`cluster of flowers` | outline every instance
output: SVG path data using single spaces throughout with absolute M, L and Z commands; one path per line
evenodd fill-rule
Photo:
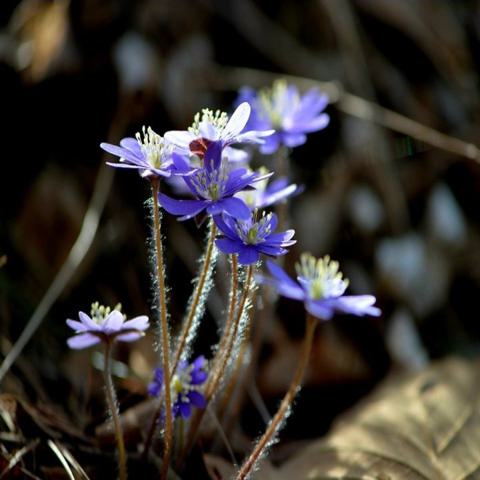
M 193 218 L 200 220 L 210 217 L 219 233 L 215 240 L 216 247 L 225 254 L 235 255 L 240 265 L 257 266 L 262 254 L 273 258 L 286 254 L 289 247 L 295 243 L 293 230 L 277 231 L 278 217 L 269 208 L 302 191 L 285 178 L 272 179 L 272 173 L 263 168 L 253 172 L 249 167 L 249 151 L 238 147 L 247 144 L 257 146 L 262 154 L 273 154 L 280 148 L 293 148 L 306 142 L 306 134 L 325 128 L 330 120 L 324 110 L 328 102 L 327 97 L 314 89 L 302 96 L 294 86 L 278 80 L 271 89 L 258 92 L 244 88 L 240 93 L 236 109 L 230 118 L 226 113 L 204 109 L 194 117 L 193 125 L 185 131 L 169 131 L 162 137 L 150 128 L 145 128 L 133 138 L 123 138 L 119 146 L 106 143 L 101 144 L 102 149 L 118 157 L 118 162 L 108 164 L 114 167 L 137 170 L 142 177 L 153 182 L 166 181 L 174 192 L 183 194 L 181 199 L 158 192 L 158 205 L 181 221 Z M 374 305 L 375 299 L 372 295 L 346 296 L 347 281 L 338 270 L 338 264 L 327 257 L 318 260 L 305 253 L 297 266 L 297 279 L 293 279 L 278 265 L 270 261 L 266 263 L 270 276 L 256 276 L 260 281 L 274 286 L 279 294 L 303 302 L 309 314 L 321 320 L 329 320 L 337 312 L 359 315 L 379 315 L 379 310 Z M 110 310 L 93 305 L 91 317 L 80 311 L 80 321 L 68 320 L 68 324 L 77 334 L 68 340 L 70 348 L 85 348 L 102 341 L 132 341 L 138 338 L 148 326 L 148 319 L 144 316 L 128 320 L 116 309 Z M 192 412 L 192 406 L 203 409 L 207 404 L 201 388 L 207 379 L 207 360 L 202 356 L 190 363 L 180 360 L 170 378 L 173 415 L 188 418 Z M 164 379 L 163 368 L 157 368 L 148 392 L 155 397 L 162 394 Z

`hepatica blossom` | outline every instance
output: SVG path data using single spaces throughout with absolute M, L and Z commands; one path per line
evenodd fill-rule
M 173 174 L 186 174 L 192 171 L 188 164 L 178 153 L 174 152 L 174 146 L 167 141 L 149 127 L 147 128 L 143 127 L 142 134 L 137 133 L 136 138 L 128 137 L 122 139 L 119 146 L 106 143 L 101 143 L 101 148 L 109 153 L 119 157 L 119 163 L 113 163 L 107 162 L 108 165 L 118 168 L 137 169 L 142 177 L 158 176 L 159 177 L 169 177 Z
M 172 402 L 173 415 L 177 417 L 181 416 L 187 419 L 191 414 L 192 406 L 199 408 L 205 408 L 206 404 L 205 397 L 200 391 L 208 376 L 207 369 L 207 362 L 204 356 L 200 356 L 190 364 L 185 361 L 181 361 L 176 371 L 171 380 Z M 160 367 L 154 370 L 154 378 L 148 387 L 148 391 L 151 396 L 160 396 L 163 386 L 163 371 Z
M 249 187 L 256 182 L 263 180 L 267 176 L 262 176 L 256 173 L 250 173 L 244 168 L 230 170 L 227 162 L 222 162 L 222 144 L 215 142 L 209 145 L 203 160 L 204 167 L 197 170 L 189 176 L 182 177 L 192 194 L 197 199 L 178 200 L 160 193 L 158 199 L 162 207 L 171 214 L 181 216 L 180 220 L 192 218 L 204 210 L 210 215 L 218 215 L 225 212 L 236 218 L 247 219 L 250 215 L 250 210 L 242 200 L 233 196 L 237 193 Z
M 219 142 L 225 150 L 230 161 L 241 161 L 246 159 L 247 153 L 241 150 L 230 147 L 230 145 L 238 143 L 264 143 L 263 138 L 273 134 L 273 130 L 264 129 L 260 131 L 254 130 L 245 130 L 245 126 L 250 118 L 251 108 L 248 103 L 244 102 L 238 106 L 230 118 L 226 113 L 219 110 L 215 112 L 209 109 L 205 109 L 195 115 L 193 124 L 185 131 L 174 131 L 166 132 L 165 137 L 168 141 L 175 145 L 180 153 L 187 154 L 194 154 L 202 158 L 210 144 L 213 142 Z
M 300 262 L 296 265 L 297 275 L 297 281 L 293 280 L 280 266 L 267 261 L 267 266 L 272 278 L 259 278 L 262 282 L 274 285 L 280 295 L 296 300 L 303 301 L 306 309 L 313 316 L 322 320 L 329 320 L 337 313 L 351 314 L 359 316 L 369 315 L 379 316 L 381 312 L 374 304 L 376 300 L 373 295 L 357 295 L 349 296 L 344 294 L 348 286 L 348 280 L 343 278 L 342 274 L 339 270 L 338 262 L 332 261 L 328 256 L 318 259 L 309 254 L 302 254 Z
M 260 147 L 261 153 L 270 154 L 276 152 L 280 146 L 295 147 L 306 143 L 306 133 L 318 131 L 326 127 L 329 122 L 329 117 L 326 113 L 322 113 L 328 103 L 328 97 L 313 88 L 301 97 L 295 85 L 289 85 L 284 81 L 280 80 L 275 82 L 272 88 L 261 90 L 257 92 L 249 88 L 245 88 L 240 91 L 238 102 L 248 102 L 252 108 L 252 112 L 246 125 L 246 130 L 261 130 L 274 129 L 276 133 L 265 138 L 265 142 Z
M 214 218 L 219 229 L 223 235 L 216 240 L 216 245 L 223 253 L 230 254 L 238 254 L 238 260 L 240 264 L 246 265 L 255 263 L 259 260 L 260 254 L 263 254 L 274 257 L 287 253 L 286 247 L 293 245 L 296 241 L 292 239 L 295 230 L 289 230 L 282 232 L 274 233 L 278 221 L 276 214 L 270 213 L 261 217 L 257 222 L 254 218 L 254 214 L 251 214 L 250 218 L 246 220 L 238 220 L 226 215 L 222 217 L 218 216 Z
M 104 307 L 97 302 L 92 305 L 90 316 L 80 310 L 79 317 L 80 321 L 69 319 L 66 320 L 67 325 L 75 331 L 75 335 L 67 340 L 69 347 L 73 349 L 80 349 L 87 348 L 101 342 L 107 342 L 118 341 L 131 342 L 136 340 L 143 336 L 145 331 L 149 326 L 149 321 L 147 316 L 139 316 L 127 321 L 125 316 L 120 311 L 120 306 L 118 305 L 112 310 L 108 307 Z
M 237 197 L 242 199 L 251 209 L 256 209 L 265 208 L 279 203 L 284 201 L 291 196 L 299 194 L 303 191 L 302 187 L 295 184 L 289 184 L 287 178 L 283 177 L 270 182 L 270 177 L 260 181 L 255 184 L 255 189 L 241 192 L 236 195 Z M 265 176 L 268 172 L 267 168 L 261 167 L 258 171 L 259 174 Z

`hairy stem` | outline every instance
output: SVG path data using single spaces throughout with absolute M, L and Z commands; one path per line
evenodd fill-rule
M 237 475 L 235 480 L 244 480 L 250 477 L 258 461 L 275 436 L 289 412 L 292 403 L 300 387 L 309 359 L 314 336 L 314 332 L 318 321 L 310 315 L 308 315 L 304 342 L 300 359 L 290 386 L 281 403 L 277 412 L 268 426 L 265 432 L 256 445 L 252 453 L 245 461 Z
M 104 372 L 104 379 L 106 390 L 107 403 L 112 417 L 117 444 L 118 452 L 119 474 L 120 480 L 126 480 L 127 478 L 126 453 L 122 429 L 119 417 L 118 406 L 116 395 L 111 376 L 110 359 L 111 361 L 111 343 L 106 340 L 105 345 Z
M 214 249 L 214 242 L 216 234 L 216 226 L 212 219 L 210 226 L 210 231 L 205 253 L 202 269 L 193 296 L 188 316 L 183 326 L 182 331 L 179 337 L 179 343 L 177 346 L 172 365 L 171 373 L 175 372 L 188 339 L 189 333 L 199 305 L 203 293 L 210 268 L 210 264 L 212 260 L 212 256 Z M 162 410 L 163 390 L 159 399 L 158 406 L 155 411 L 146 438 L 143 451 L 143 459 L 147 458 Z
M 158 289 L 160 317 L 160 341 L 162 357 L 162 366 L 164 378 L 165 418 L 165 427 L 164 444 L 163 463 L 161 477 L 163 479 L 167 479 L 173 434 L 173 421 L 171 399 L 170 370 L 170 354 L 168 324 L 166 305 L 166 298 L 163 255 L 163 250 L 161 234 L 161 225 L 158 204 L 158 195 L 160 188 L 159 179 L 153 179 L 151 183 L 152 187 L 154 239 L 155 243 L 156 267 L 157 285 Z
M 253 277 L 254 267 L 249 265 L 242 295 L 240 299 L 236 317 L 232 314 L 233 322 L 226 322 L 231 324 L 230 326 L 226 324 L 222 337 L 221 344 L 225 344 L 222 348 L 218 350 L 213 363 L 211 376 L 205 388 L 205 397 L 207 408 L 215 393 L 222 379 L 229 361 L 238 331 L 242 316 L 250 293 L 250 289 Z M 185 446 L 179 458 L 179 464 L 181 465 L 192 446 L 204 415 L 206 409 L 201 410 L 197 410 L 191 422 Z M 234 280 L 236 269 L 232 271 L 232 289 L 230 297 L 229 317 L 233 310 L 236 297 L 234 290 L 236 287 L 236 280 Z M 232 256 L 232 268 L 237 267 L 236 258 Z
M 215 247 L 216 226 L 212 218 L 210 225 L 210 232 L 205 254 L 204 260 L 200 275 L 195 289 L 193 298 L 191 302 L 189 312 L 186 320 L 183 325 L 181 333 L 179 337 L 179 342 L 176 348 L 173 364 L 173 372 L 176 370 L 187 342 L 192 325 L 197 313 L 197 308 L 199 307 L 204 290 L 210 267 L 213 252 Z

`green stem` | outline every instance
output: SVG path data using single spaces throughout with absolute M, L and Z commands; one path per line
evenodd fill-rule
M 111 376 L 110 359 L 111 361 L 111 343 L 106 340 L 105 345 L 104 372 L 104 380 L 106 388 L 106 392 L 107 402 L 113 421 L 118 451 L 119 475 L 120 480 L 127 480 L 126 454 L 125 447 L 121 425 L 118 412 L 118 404 Z
M 256 464 L 261 457 L 267 447 L 273 439 L 283 422 L 300 387 L 309 359 L 314 336 L 315 328 L 318 322 L 314 317 L 308 315 L 307 318 L 306 332 L 301 355 L 295 373 L 288 390 L 283 399 L 277 412 L 268 426 L 265 432 L 256 445 L 253 451 L 244 463 L 234 480 L 245 480 L 250 476 Z
M 173 434 L 173 421 L 171 400 L 170 369 L 170 354 L 168 324 L 166 305 L 166 296 L 163 257 L 163 250 L 161 234 L 161 225 L 158 204 L 158 194 L 160 190 L 159 179 L 153 179 L 151 182 L 152 187 L 154 239 L 155 243 L 156 267 L 156 273 L 158 285 L 158 289 L 160 317 L 160 341 L 162 357 L 162 366 L 164 378 L 165 420 L 164 450 L 161 476 L 162 480 L 167 478 L 171 451 Z

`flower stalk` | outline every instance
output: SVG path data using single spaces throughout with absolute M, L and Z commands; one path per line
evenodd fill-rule
M 256 464 L 271 443 L 289 412 L 293 401 L 298 393 L 308 363 L 313 342 L 315 328 L 318 322 L 313 316 L 308 314 L 306 324 L 306 332 L 299 362 L 289 388 L 282 401 L 277 412 L 268 426 L 265 432 L 256 445 L 253 451 L 242 466 L 236 477 L 236 480 L 244 480 L 249 478 L 254 469 Z
M 252 278 L 253 280 L 254 267 L 250 265 L 247 270 L 247 272 L 242 295 L 240 299 L 236 316 L 230 326 L 226 325 L 220 342 L 221 348 L 219 348 L 215 357 L 212 363 L 212 374 L 206 386 L 204 395 L 207 407 L 211 401 L 222 379 L 229 361 L 242 318 L 251 290 Z M 197 411 L 191 422 L 186 441 L 185 446 L 179 458 L 179 464 L 181 465 L 192 446 L 204 415 L 205 410 Z M 235 302 L 236 295 L 231 294 L 229 312 L 231 311 L 233 302 Z M 235 283 L 232 278 L 232 294 Z M 232 257 L 232 268 L 236 265 Z M 232 276 L 236 275 L 232 271 Z
M 160 340 L 162 359 L 161 359 L 165 382 L 164 396 L 165 402 L 165 425 L 164 444 L 163 463 L 161 476 L 162 480 L 167 478 L 172 444 L 173 432 L 173 419 L 171 399 L 170 370 L 170 351 L 169 342 L 168 321 L 166 305 L 166 298 L 164 268 L 163 257 L 163 250 L 161 234 L 161 224 L 159 210 L 157 201 L 160 188 L 159 179 L 153 178 L 151 182 L 152 187 L 154 239 L 155 244 L 157 287 L 158 287 L 160 324 Z
M 113 422 L 117 444 L 118 452 L 119 476 L 120 480 L 126 480 L 127 478 L 126 453 L 122 429 L 119 417 L 117 399 L 111 376 L 111 341 L 107 341 L 103 344 L 105 345 L 104 372 L 104 379 L 106 390 L 106 395 L 108 407 L 110 411 Z
M 185 349 L 188 345 L 188 341 L 194 320 L 198 315 L 197 311 L 200 307 L 201 302 L 208 277 L 209 277 L 210 267 L 215 246 L 215 238 L 217 230 L 216 225 L 212 219 L 210 222 L 210 231 L 205 254 L 204 260 L 198 281 L 194 291 L 187 318 L 183 325 L 182 330 L 179 336 L 179 340 L 174 357 L 172 372 L 175 371 Z

